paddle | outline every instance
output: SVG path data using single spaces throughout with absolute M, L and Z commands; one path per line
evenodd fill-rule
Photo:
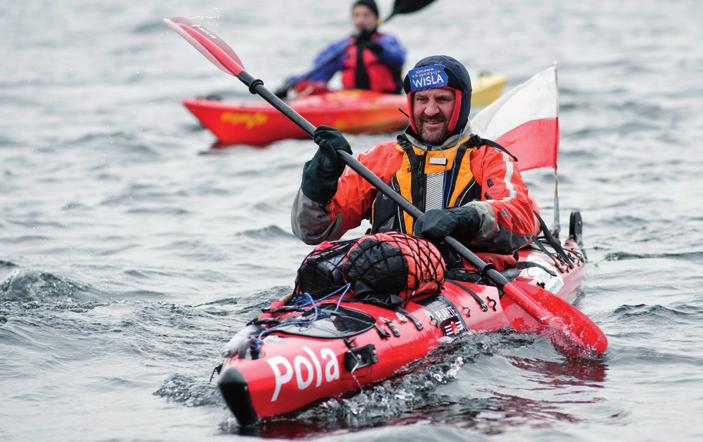
M 393 16 L 401 14 L 405 14 L 415 12 L 425 7 L 433 2 L 435 0 L 396 0 L 393 6 L 392 12 L 384 19 L 380 19 L 378 22 L 379 25 L 383 24 L 389 21 Z
M 576 308 L 549 292 L 539 287 L 517 280 L 510 282 L 504 276 L 482 260 L 457 240 L 447 236 L 444 241 L 453 248 L 465 259 L 495 283 L 509 300 L 505 305 L 506 315 L 510 316 L 516 306 L 528 313 L 535 321 L 526 322 L 518 315 L 510 322 L 519 331 L 535 331 L 548 335 L 557 349 L 568 356 L 596 356 L 605 352 L 608 340 L 598 326 Z M 315 127 L 279 98 L 264 87 L 262 80 L 256 79 L 246 72 L 240 59 L 226 43 L 206 29 L 181 16 L 171 19 L 164 19 L 165 23 L 185 39 L 221 70 L 240 79 L 249 89 L 252 94 L 258 94 L 312 137 Z M 340 151 L 338 153 L 346 165 L 355 171 L 415 218 L 423 214 L 421 210 L 414 206 L 348 153 Z
M 293 80 L 287 80 L 284 85 L 275 90 L 275 95 L 282 98 L 286 96 L 289 90 L 299 82 L 308 78 L 316 73 L 326 66 L 333 62 L 347 51 L 350 45 L 345 45 L 343 48 L 327 57 L 312 69 Z M 436 0 L 396 0 L 393 6 L 391 13 L 384 19 L 378 19 L 378 25 L 386 23 L 393 17 L 397 15 L 411 13 L 419 10 Z

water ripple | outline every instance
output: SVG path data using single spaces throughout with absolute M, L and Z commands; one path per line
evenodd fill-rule
M 613 313 L 621 320 L 638 320 L 645 319 L 674 321 L 673 320 L 685 322 L 694 320 L 701 317 L 703 313 L 703 307 L 685 304 L 674 307 L 672 306 L 638 304 L 636 305 L 623 305 L 617 308 Z
M 216 406 L 220 407 L 224 405 L 224 401 L 221 396 L 215 382 L 211 383 L 196 380 L 192 377 L 181 375 L 174 375 L 166 380 L 162 386 L 153 393 L 155 395 L 189 407 L 210 406 Z
M 17 266 L 17 265 L 10 261 L 0 260 L 0 267 L 7 268 L 16 268 Z
M 664 253 L 645 253 L 639 254 L 621 251 L 619 252 L 611 252 L 607 254 L 604 259 L 608 261 L 638 260 L 639 259 L 657 259 L 662 258 L 666 259 L 681 260 L 696 262 L 703 260 L 703 252 L 699 251 L 668 252 Z
M 36 308 L 51 305 L 53 309 L 61 310 L 84 311 L 95 307 L 101 299 L 90 286 L 47 272 L 24 270 L 13 272 L 10 276 L 0 283 L 0 301 L 4 304 L 19 304 L 26 309 Z
M 281 238 L 290 239 L 295 238 L 293 234 L 284 230 L 276 225 L 269 225 L 264 227 L 255 229 L 245 230 L 238 233 L 238 236 L 246 237 L 249 240 L 255 241 L 260 240 L 264 240 L 269 241 L 276 238 Z

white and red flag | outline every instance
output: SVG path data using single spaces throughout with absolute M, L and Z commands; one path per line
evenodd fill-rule
M 512 153 L 518 160 L 518 167 L 520 171 L 543 167 L 556 168 L 559 142 L 557 67 L 554 65 L 535 75 L 525 82 L 516 87 L 477 114 L 470 122 L 472 131 L 482 137 L 496 142 Z

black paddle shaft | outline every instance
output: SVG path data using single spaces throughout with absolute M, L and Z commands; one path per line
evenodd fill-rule
M 247 86 L 252 94 L 258 94 L 274 107 L 285 115 L 312 138 L 316 127 L 304 118 L 281 99 L 264 87 L 263 81 L 256 79 L 244 70 L 238 74 L 238 78 Z M 337 153 L 344 163 L 397 204 L 405 211 L 416 219 L 424 213 L 398 193 L 362 164 L 352 155 L 344 151 L 337 150 Z M 447 236 L 443 240 L 465 259 L 482 273 L 486 274 L 490 279 L 500 287 L 502 287 L 510 282 L 501 274 L 453 237 Z

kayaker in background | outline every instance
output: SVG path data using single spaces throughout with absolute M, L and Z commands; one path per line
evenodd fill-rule
M 405 50 L 394 36 L 389 34 L 379 33 L 377 27 L 379 16 L 378 8 L 374 0 L 356 0 L 352 6 L 352 21 L 357 33 L 331 44 L 316 56 L 313 70 L 306 74 L 292 77 L 287 80 L 285 85 L 275 92 L 278 97 L 285 98 L 290 88 L 294 88 L 299 97 L 326 91 L 328 82 L 337 72 L 341 71 L 343 89 L 360 89 L 388 93 L 400 93 L 402 86 L 401 72 L 405 59 Z
M 380 144 L 358 156 L 358 160 L 424 212 L 416 221 L 354 171 L 346 167 L 336 152 L 340 150 L 352 153 L 350 145 L 338 130 L 321 125 L 314 133 L 314 142 L 320 146 L 314 157 L 304 165 L 301 187 L 295 199 L 292 210 L 292 227 L 294 234 L 308 244 L 338 239 L 347 231 L 360 225 L 364 218 L 372 222 L 372 232 L 395 231 L 414 234 L 435 241 L 450 235 L 476 250 L 510 254 L 529 243 L 540 228 L 533 212 L 537 207 L 519 173 L 514 157 L 495 143 L 472 134 L 468 122 L 472 92 L 469 74 L 461 63 L 449 56 L 433 56 L 421 59 L 403 80 L 410 113 L 410 125 L 397 141 Z

